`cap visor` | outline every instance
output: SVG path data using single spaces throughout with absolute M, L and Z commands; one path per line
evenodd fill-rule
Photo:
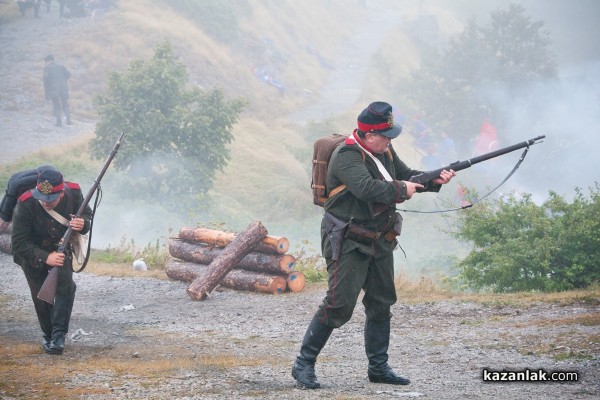
M 388 137 L 388 138 L 393 139 L 399 136 L 402 131 L 402 127 L 399 125 L 394 125 L 391 129 L 384 131 L 376 132 L 379 134 Z
M 47 195 L 42 194 L 39 190 L 35 189 L 32 193 L 32 196 L 36 199 L 47 203 L 55 201 L 59 196 L 61 191 Z

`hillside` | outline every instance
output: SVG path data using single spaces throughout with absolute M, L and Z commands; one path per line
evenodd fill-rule
M 426 12 L 438 15 L 440 33 L 445 35 L 459 31 L 461 24 L 447 11 L 429 5 L 427 9 L 419 8 L 420 1 L 405 2 L 396 9 L 382 1 L 368 1 L 365 6 L 347 1 L 249 1 L 233 2 L 238 25 L 233 39 L 223 41 L 212 36 L 197 23 L 156 0 L 133 0 L 124 2 L 101 18 L 58 19 L 56 2 L 36 20 L 29 12 L 22 18 L 13 2 L 0 4 L 0 43 L 4 50 L 0 62 L 1 80 L 0 115 L 3 123 L 1 145 L 12 150 L 2 152 L 0 163 L 9 165 L 21 156 L 59 145 L 76 137 L 90 138 L 93 134 L 95 119 L 92 98 L 106 89 L 106 75 L 112 71 L 124 71 L 132 60 L 150 58 L 156 45 L 168 39 L 175 53 L 187 67 L 191 84 L 206 89 L 221 87 L 229 98 L 244 97 L 250 104 L 234 132 L 230 165 L 216 179 L 208 220 L 179 221 L 157 205 L 142 201 L 138 205 L 119 204 L 109 195 L 105 196 L 103 214 L 97 223 L 96 245 L 115 244 L 115 238 L 135 238 L 137 243 L 146 243 L 168 235 L 168 230 L 184 224 L 223 223 L 233 229 L 245 227 L 253 219 L 261 220 L 273 234 L 289 236 L 296 245 L 305 239 L 317 248 L 320 210 L 311 203 L 309 170 L 313 139 L 321 132 L 350 132 L 359 111 L 372 100 L 384 100 L 399 104 L 403 96 L 387 93 L 386 85 L 391 73 L 407 75 L 419 61 L 413 22 Z M 42 59 L 49 52 L 67 66 L 73 75 L 70 86 L 74 126 L 61 129 L 53 127 L 50 105 L 44 102 L 41 81 Z M 397 144 L 410 150 L 402 155 L 409 164 L 418 165 L 417 154 L 409 147 L 413 137 L 408 134 L 400 137 Z M 284 90 L 258 79 L 257 70 L 269 72 Z M 51 162 L 52 152 L 38 157 Z M 387 73 L 380 65 L 387 65 Z

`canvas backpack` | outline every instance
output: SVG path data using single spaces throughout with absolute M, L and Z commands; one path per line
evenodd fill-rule
M 327 192 L 326 184 L 327 172 L 330 159 L 333 152 L 347 137 L 346 135 L 338 134 L 331 134 L 317 139 L 314 143 L 314 147 L 312 165 L 312 179 L 311 186 L 313 194 L 313 204 L 323 207 L 327 199 L 333 194 Z M 338 191 L 338 188 L 333 189 Z
M 19 197 L 24 193 L 32 188 L 36 187 L 38 176 L 40 172 L 49 169 L 54 169 L 53 167 L 44 165 L 39 167 L 18 172 L 13 174 L 8 180 L 5 194 L 0 204 L 0 218 L 6 222 L 11 222 L 12 220 L 14 208 L 15 208 Z

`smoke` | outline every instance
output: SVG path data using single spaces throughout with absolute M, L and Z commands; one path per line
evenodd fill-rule
M 576 187 L 587 189 L 596 181 L 600 181 L 600 159 L 596 152 L 600 145 L 600 116 L 598 112 L 600 108 L 600 62 L 587 62 L 578 64 L 571 64 L 563 68 L 557 80 L 535 84 L 525 90 L 528 94 L 524 99 L 516 100 L 510 98 L 506 92 L 493 93 L 497 105 L 508 113 L 508 122 L 506 130 L 498 133 L 499 139 L 503 145 L 513 144 L 540 135 L 546 135 L 544 142 L 531 147 L 526 159 L 508 186 L 511 189 L 534 194 L 534 200 L 541 201 L 547 197 L 549 190 L 554 191 L 567 198 L 571 198 Z M 503 166 L 507 160 L 503 160 Z

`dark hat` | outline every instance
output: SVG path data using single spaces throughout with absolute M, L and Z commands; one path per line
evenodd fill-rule
M 64 186 L 64 182 L 62 174 L 53 168 L 40 171 L 37 182 L 36 188 L 32 191 L 32 195 L 35 199 L 47 202 L 51 202 L 55 201 L 63 190 Z
M 48 55 L 45 57 L 45 61 L 48 62 L 54 61 L 54 59 L 53 55 L 49 54 L 51 55 Z
M 358 115 L 358 129 L 364 132 L 369 132 L 379 134 L 387 137 L 391 139 L 395 138 L 402 132 L 402 127 L 394 123 L 394 119 L 391 105 L 385 102 L 373 102 Z

